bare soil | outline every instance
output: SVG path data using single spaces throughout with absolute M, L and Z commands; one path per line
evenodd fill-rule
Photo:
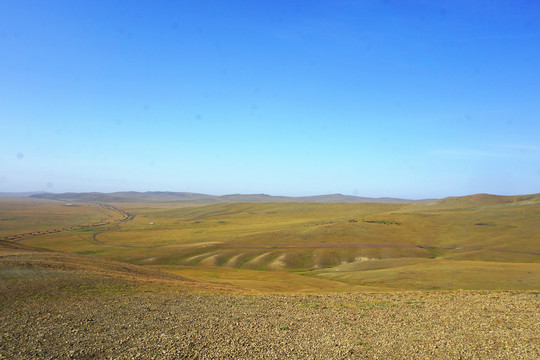
M 50 298 L 2 299 L 0 305 L 0 359 L 269 359 L 540 359 L 540 295 L 535 292 L 432 291 L 335 295 L 257 295 L 154 293 L 88 296 L 66 299 Z

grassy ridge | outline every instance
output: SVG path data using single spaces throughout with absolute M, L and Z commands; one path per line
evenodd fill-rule
M 182 192 L 166 192 L 160 191 L 138 192 L 131 191 L 127 192 L 103 193 L 96 192 L 84 193 L 41 193 L 29 195 L 33 198 L 66 201 L 121 203 L 174 203 L 175 205 L 186 204 L 207 204 L 241 202 L 316 202 L 320 203 L 339 202 L 368 202 L 391 203 L 411 203 L 416 201 L 406 199 L 390 198 L 373 198 L 336 194 L 298 197 L 278 196 L 273 196 L 265 194 L 232 194 L 220 196 L 196 193 Z M 419 202 L 429 200 L 417 200 Z

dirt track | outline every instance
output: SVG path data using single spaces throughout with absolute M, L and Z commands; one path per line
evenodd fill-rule
M 540 298 L 538 293 L 489 292 L 412 292 L 387 294 L 259 296 L 233 295 L 144 294 L 108 297 L 104 296 L 74 300 L 30 300 L 3 305 L 0 311 L 0 359 L 74 359 L 97 358 L 128 359 L 307 359 L 538 359 L 540 355 Z

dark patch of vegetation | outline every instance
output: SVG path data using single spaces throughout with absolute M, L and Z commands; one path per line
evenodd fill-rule
M 86 255 L 95 255 L 103 253 L 103 250 L 86 250 L 82 251 L 78 251 L 74 252 L 77 254 Z
M 478 222 L 480 223 L 476 223 L 473 225 L 484 226 L 496 226 L 496 224 L 490 223 Z
M 401 225 L 401 223 L 399 222 L 387 220 L 363 220 L 363 222 L 370 223 L 380 224 L 389 225 Z
M 448 250 L 444 249 L 440 249 L 427 247 L 422 247 L 428 250 L 430 254 L 430 258 L 436 258 L 441 257 L 448 253 Z
M 75 229 L 72 231 L 79 232 L 93 232 L 94 230 L 95 229 L 87 228 L 78 228 L 80 229 Z

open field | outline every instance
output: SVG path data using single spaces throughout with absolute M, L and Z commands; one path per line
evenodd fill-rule
M 90 226 L 99 226 L 111 224 L 127 218 L 127 214 L 112 208 L 110 205 L 93 203 L 75 203 L 46 200 L 37 201 L 30 198 L 0 197 L 0 240 L 20 241 L 29 237 L 60 233 L 64 234 L 69 231 L 85 231 Z
M 480 196 L 442 200 L 427 204 L 341 203 L 248 203 L 201 205 L 151 203 L 79 204 L 70 207 L 59 201 L 2 198 L 0 238 L 0 258 L 0 359 L 142 358 L 335 359 L 457 359 L 537 359 L 540 355 L 540 260 L 538 219 L 540 215 L 539 195 L 520 197 L 500 197 Z
M 29 245 L 87 255 L 134 264 L 154 266 L 180 274 L 197 277 L 197 271 L 213 272 L 223 281 L 252 276 L 257 279 L 255 288 L 259 288 L 265 276 L 279 293 L 289 284 L 295 290 L 299 281 L 324 280 L 328 288 L 339 289 L 348 284 L 381 289 L 466 289 L 531 290 L 540 289 L 540 229 L 537 225 L 540 214 L 540 195 L 509 196 L 475 195 L 413 204 L 361 203 L 227 203 L 208 205 L 153 203 L 120 203 L 112 204 L 76 203 L 70 207 L 59 201 L 27 199 L 8 199 L 2 202 L 0 216 L 3 225 L 0 237 Z M 261 286 L 268 291 L 273 286 Z

